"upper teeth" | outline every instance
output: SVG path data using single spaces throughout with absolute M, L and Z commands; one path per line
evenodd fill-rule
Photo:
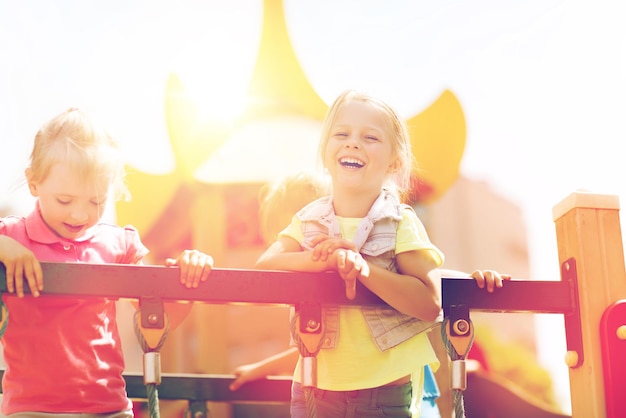
M 360 167 L 364 165 L 365 164 L 361 161 L 357 159 L 353 158 L 342 158 L 341 157 L 340 162 L 342 165 L 352 165 Z

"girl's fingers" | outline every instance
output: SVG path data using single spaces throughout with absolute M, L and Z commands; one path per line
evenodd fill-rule
M 7 289 L 9 293 L 13 293 L 15 291 L 14 270 L 14 266 L 11 264 L 6 263 L 8 264 L 5 264 L 5 269 L 7 285 Z
M 24 296 L 24 281 L 23 276 L 24 278 L 24 273 L 23 268 L 21 264 L 17 264 L 15 267 L 13 275 L 13 279 L 15 287 L 15 291 L 16 295 L 20 298 Z
M 39 262 L 35 260 L 34 267 L 34 272 L 36 287 L 40 292 L 44 289 L 43 276 L 43 272 L 41 266 Z
M 347 256 L 346 251 L 340 250 L 342 251 L 337 251 L 337 265 L 338 269 L 345 269 L 346 264 L 346 260 Z
M 179 280 L 181 284 L 185 285 L 188 288 L 197 288 L 201 282 L 206 281 L 213 267 L 213 258 L 210 256 L 196 250 L 186 250 L 176 259 L 166 259 L 166 266 L 179 266 L 180 270 Z
M 351 300 L 355 298 L 356 294 L 356 277 L 348 279 L 345 280 L 346 292 L 346 297 Z

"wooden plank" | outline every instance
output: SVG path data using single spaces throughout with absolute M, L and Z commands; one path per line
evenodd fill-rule
M 616 418 L 626 416 L 626 404 L 622 401 L 617 410 L 607 409 L 607 397 L 622 400 L 624 387 L 604 387 L 602 352 L 599 330 L 602 315 L 610 305 L 619 300 L 626 299 L 626 289 L 624 253 L 619 215 L 619 204 L 617 196 L 596 194 L 584 192 L 574 192 L 553 208 L 553 218 L 555 223 L 559 262 L 562 267 L 562 273 L 568 270 L 569 260 L 575 260 L 576 274 L 578 283 L 575 303 L 579 308 L 580 319 L 579 323 L 582 345 L 578 347 L 568 347 L 567 363 L 569 367 L 570 387 L 573 417 L 597 417 Z M 570 324 L 566 316 L 565 324 L 568 337 Z
M 231 375 L 205 374 L 163 374 L 161 384 L 157 385 L 159 399 L 199 401 L 228 402 L 249 402 L 290 403 L 292 377 L 270 377 L 249 382 L 244 385 L 236 391 L 231 391 L 228 387 L 235 378 Z M 146 387 L 143 382 L 143 376 L 139 374 L 124 373 L 124 377 L 126 381 L 128 397 L 140 399 L 146 399 Z
M 42 266 L 44 273 L 44 290 L 41 295 L 95 296 L 134 299 L 145 297 L 160 298 L 164 300 L 184 300 L 218 304 L 239 304 L 294 305 L 300 303 L 317 303 L 347 305 L 384 305 L 384 301 L 364 287 L 359 287 L 355 300 L 348 300 L 345 296 L 343 282 L 335 273 L 298 273 L 292 272 L 236 269 L 214 269 L 207 282 L 202 283 L 198 289 L 189 289 L 181 285 L 178 280 L 179 269 L 156 266 L 137 266 L 105 264 L 59 263 L 43 262 Z M 491 294 L 477 287 L 472 279 L 444 278 L 442 288 L 444 307 L 463 304 L 473 310 L 499 312 L 565 313 L 574 309 L 569 283 L 558 281 L 511 280 L 504 287 Z M 0 263 L 0 292 L 6 292 L 6 277 L 4 268 Z
M 232 375 L 204 374 L 183 374 L 167 373 L 162 375 L 161 383 L 157 387 L 159 399 L 170 400 L 204 401 L 225 402 L 277 403 L 289 403 L 291 396 L 290 391 L 292 382 L 291 377 L 282 377 L 272 376 L 265 379 L 261 379 L 247 383 L 236 391 L 230 391 L 228 387 L 236 377 Z M 133 399 L 147 399 L 147 391 L 143 381 L 143 375 L 139 373 L 124 373 L 124 377 L 128 396 Z M 4 370 L 0 370 L 0 381 L 4 374 Z

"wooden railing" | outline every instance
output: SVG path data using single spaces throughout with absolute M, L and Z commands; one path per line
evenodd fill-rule
M 350 305 L 385 305 L 383 301 L 364 287 L 358 289 L 356 299 L 346 299 L 342 280 L 332 273 L 320 274 L 238 269 L 214 269 L 208 279 L 196 289 L 188 289 L 178 283 L 178 269 L 158 266 L 137 266 L 106 264 L 60 263 L 43 262 L 44 287 L 41 298 L 50 295 L 77 297 L 90 296 L 139 300 L 142 307 L 141 312 L 142 319 L 150 317 L 163 317 L 162 306 L 163 301 L 184 300 L 199 303 L 273 305 L 322 305 L 327 304 Z M 469 315 L 470 310 L 493 312 L 525 312 L 560 313 L 569 316 L 577 311 L 576 304 L 572 298 L 574 282 L 568 281 L 539 281 L 513 280 L 497 291 L 488 295 L 476 286 L 473 280 L 458 278 L 444 278 L 442 282 L 443 305 L 446 312 L 459 307 Z M 192 416 L 199 418 L 209 416 L 205 402 L 223 402 L 249 405 L 289 404 L 291 378 L 274 377 L 246 384 L 235 392 L 227 388 L 235 376 L 208 374 L 170 374 L 162 374 L 157 396 L 164 400 L 187 400 Z M 125 374 L 129 397 L 139 399 L 147 398 L 142 374 Z M 0 292 L 6 292 L 5 268 L 0 264 Z M 154 321 L 142 321 L 144 325 L 156 327 Z
M 563 314 L 565 321 L 573 416 L 578 418 L 597 417 L 617 418 L 626 416 L 626 407 L 620 395 L 626 381 L 626 278 L 617 196 L 575 192 L 553 208 L 562 280 L 537 281 L 533 280 L 513 280 L 489 296 L 471 280 L 444 278 L 441 284 L 445 317 L 469 317 L 469 311 L 553 313 Z M 43 263 L 45 287 L 42 298 L 49 294 L 73 296 L 98 296 L 139 300 L 142 306 L 142 326 L 159 327 L 163 314 L 162 302 L 166 300 L 182 300 L 216 304 L 305 305 L 320 306 L 326 304 L 353 305 L 377 305 L 385 302 L 361 286 L 354 300 L 345 299 L 343 282 L 334 274 L 321 274 L 250 270 L 214 269 L 209 279 L 197 289 L 188 289 L 178 284 L 178 269 L 152 266 L 100 265 L 57 263 Z M 252 384 L 233 393 L 226 389 L 233 376 L 164 376 L 160 388 L 160 398 L 171 399 L 175 396 L 196 403 L 212 400 L 231 402 L 251 400 L 262 402 L 288 401 L 288 379 L 266 380 Z M 141 377 L 128 375 L 129 394 L 138 395 Z M 0 292 L 6 292 L 5 269 L 0 266 Z

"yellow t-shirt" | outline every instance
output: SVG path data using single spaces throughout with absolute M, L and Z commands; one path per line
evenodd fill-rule
M 378 349 L 359 307 L 343 307 L 339 311 L 339 331 L 337 344 L 334 349 L 321 349 L 317 356 L 317 388 L 335 391 L 356 390 L 380 386 L 408 375 L 414 375 L 414 381 L 421 378 L 423 367 L 428 364 L 435 370 L 439 367 L 439 362 L 426 333 L 421 333 L 394 347 L 384 351 Z M 413 211 L 405 210 L 402 219 L 399 223 L 396 241 L 396 254 L 413 250 L 428 251 L 439 266 L 443 263 L 443 254 L 430 241 L 422 224 Z M 360 223 L 360 218 L 338 218 L 342 237 L 346 239 L 352 239 Z M 300 243 L 304 239 L 300 220 L 294 217 L 291 224 L 280 234 L 292 237 Z M 299 361 L 294 374 L 294 380 L 301 382 L 301 365 Z

